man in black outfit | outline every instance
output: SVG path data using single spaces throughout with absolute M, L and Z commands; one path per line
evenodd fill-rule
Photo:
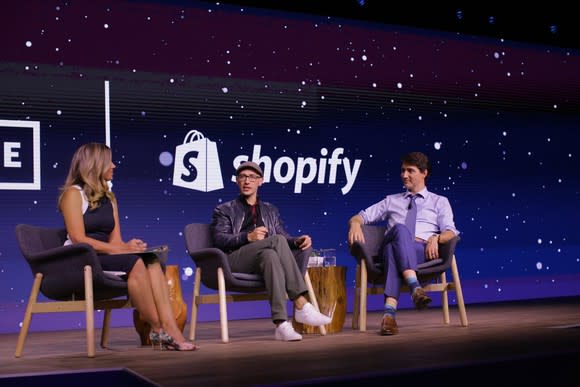
M 269 295 L 273 322 L 276 326 L 275 333 L 275 340 L 290 341 L 302 340 L 302 336 L 296 332 L 288 321 L 286 306 L 287 298 L 294 302 L 295 309 L 294 320 L 314 327 L 331 323 L 331 318 L 320 313 L 305 297 L 308 291 L 302 274 L 292 253 L 291 248 L 307 249 L 311 247 L 312 241 L 309 235 L 293 237 L 288 234 L 283 226 L 278 209 L 272 204 L 259 200 L 258 189 L 263 184 L 263 172 L 257 163 L 247 161 L 241 164 L 236 170 L 237 182 L 241 194 L 235 199 L 217 206 L 213 211 L 211 229 L 214 245 L 227 253 L 232 271 L 262 275 Z

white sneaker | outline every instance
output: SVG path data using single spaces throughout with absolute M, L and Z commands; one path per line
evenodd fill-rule
M 317 311 L 311 303 L 306 303 L 302 309 L 298 309 L 295 311 L 294 318 L 297 322 L 312 326 L 320 326 L 329 324 L 332 320 L 331 318 Z
M 302 340 L 302 336 L 295 331 L 291 323 L 286 321 L 276 327 L 275 332 L 275 339 L 283 341 L 298 341 Z

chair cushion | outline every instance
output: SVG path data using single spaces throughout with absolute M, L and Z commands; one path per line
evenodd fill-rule
M 262 276 L 257 274 L 239 273 L 232 273 L 231 283 L 227 284 L 228 291 L 244 293 L 259 293 L 265 291 L 265 284 Z
M 234 278 L 241 280 L 248 281 L 252 281 L 263 282 L 263 280 L 262 276 L 258 274 L 254 274 L 242 273 L 233 272 L 232 274 Z
M 435 266 L 440 264 L 443 263 L 443 259 L 438 258 L 436 259 L 429 260 L 417 265 L 417 269 L 423 269 Z

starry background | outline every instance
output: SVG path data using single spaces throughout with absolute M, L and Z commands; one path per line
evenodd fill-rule
M 577 150 L 580 100 L 580 55 L 575 49 L 342 18 L 201 2 L 107 1 L 24 1 L 2 8 L 0 28 L 3 49 L 0 58 L 0 120 L 40 121 L 42 185 L 40 190 L 0 190 L 3 207 L 0 250 L 0 332 L 17 332 L 31 285 L 31 273 L 17 247 L 13 227 L 20 222 L 60 228 L 63 219 L 56 210 L 56 198 L 75 148 L 88 141 L 105 142 L 105 80 L 110 86 L 111 144 L 117 166 L 113 188 L 119 198 L 124 238 L 141 237 L 153 245 L 168 244 L 171 250 L 169 263 L 181 266 L 183 295 L 190 304 L 192 263 L 185 251 L 182 230 L 190 222 L 209 222 L 213 206 L 237 196 L 237 188 L 231 180 L 236 156 L 251 156 L 258 145 L 262 156 L 296 166 L 300 157 L 316 159 L 317 176 L 297 193 L 295 173 L 282 168 L 286 181 L 271 176 L 260 192 L 263 199 L 278 205 L 290 234 L 311 234 L 316 248 L 337 248 L 337 264 L 346 266 L 350 309 L 355 268 L 346 246 L 347 219 L 355 213 L 389 194 L 402 190 L 399 173 L 401 154 L 415 150 L 426 152 L 434 165 L 428 188 L 449 198 L 462 239 L 456 253 L 467 303 L 487 302 L 576 295 L 580 294 L 580 238 L 575 228 L 580 205 L 580 163 Z M 224 188 L 207 193 L 172 185 L 175 151 L 190 130 L 198 130 L 217 145 Z M 0 168 L 1 182 L 28 181 L 32 174 L 30 132 L 20 128 L 0 127 L 1 142 L 22 141 L 22 169 Z M 39 316 L 30 329 L 56 329 L 82 325 L 83 317 Z M 230 311 L 231 318 L 268 317 L 268 306 L 248 304 Z M 320 177 L 320 165 L 340 148 L 336 180 L 331 179 L 329 166 Z M 361 160 L 354 184 L 346 193 L 341 190 L 347 183 L 344 168 L 347 158 L 350 166 Z M 209 306 L 203 310 L 199 320 L 216 320 L 218 313 Z

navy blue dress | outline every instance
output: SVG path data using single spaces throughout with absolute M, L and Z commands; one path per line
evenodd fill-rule
M 113 231 L 115 224 L 113 212 L 113 206 L 109 198 L 105 197 L 100 200 L 100 206 L 93 210 L 87 209 L 83 216 L 84 220 L 85 230 L 86 235 L 99 241 L 108 242 L 110 233 Z M 108 271 L 122 271 L 128 273 L 131 271 L 134 265 L 140 257 L 133 254 L 99 254 L 99 259 L 103 270 Z

